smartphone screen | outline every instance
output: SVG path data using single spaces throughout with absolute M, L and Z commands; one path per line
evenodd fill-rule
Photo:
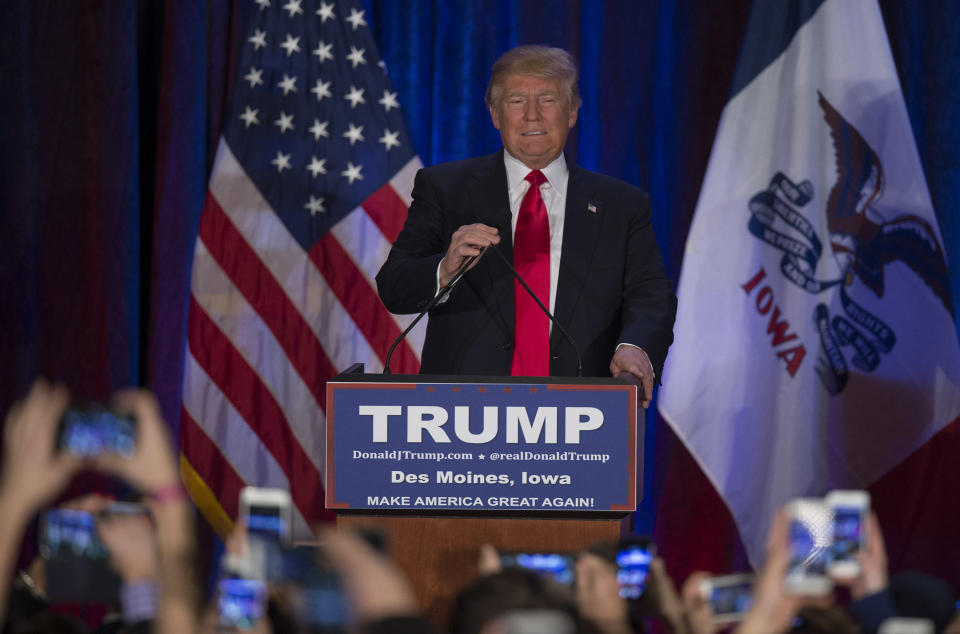
M 58 448 L 83 457 L 93 457 L 108 451 L 130 458 L 135 450 L 135 423 L 133 418 L 100 408 L 82 410 L 76 409 L 67 410 L 61 421 L 58 439 Z
M 322 549 L 312 546 L 283 547 L 276 543 L 264 543 L 266 566 L 266 577 L 268 582 L 282 584 L 294 616 L 299 624 L 308 628 L 310 632 L 317 634 L 329 634 L 346 631 L 351 621 L 348 603 L 342 589 L 338 575 L 325 563 Z
M 567 585 L 572 585 L 574 578 L 574 556 L 569 554 L 549 553 L 507 553 L 501 553 L 501 564 L 505 567 L 519 567 L 531 570 L 550 576 L 558 582 Z
M 750 607 L 752 603 L 752 594 L 753 578 L 744 576 L 735 582 L 729 583 L 723 583 L 721 577 L 713 580 L 708 598 L 711 605 L 715 620 L 719 622 L 727 622 L 738 620 Z
M 43 554 L 47 559 L 68 557 L 107 560 L 108 552 L 96 533 L 95 519 L 89 512 L 69 509 L 52 509 L 45 514 Z
M 251 629 L 257 621 L 263 617 L 265 612 L 266 590 L 265 584 L 260 580 L 230 577 L 221 579 L 219 584 L 218 608 L 220 625 L 224 627 L 235 627 L 239 629 Z
M 790 504 L 789 544 L 790 558 L 785 581 L 792 592 L 806 594 L 821 594 L 829 590 L 831 585 L 827 576 L 832 536 L 832 516 L 830 510 L 819 500 L 805 498 L 796 500 Z
M 281 507 L 271 505 L 251 504 L 246 517 L 248 532 L 276 539 L 285 539 L 289 529 Z
M 650 564 L 654 556 L 654 549 L 652 544 L 642 545 L 638 543 L 621 547 L 617 554 L 616 560 L 618 569 L 617 576 L 620 596 L 629 599 L 639 599 L 643 593 L 646 583 Z
M 41 524 L 42 535 L 41 554 L 46 561 L 47 577 L 47 594 L 52 602 L 74 603 L 115 601 L 119 598 L 120 578 L 110 566 L 109 553 L 97 534 L 95 518 L 88 512 L 70 509 L 53 509 L 44 514 Z
M 838 506 L 834 508 L 834 526 L 832 555 L 835 562 L 842 562 L 854 560 L 854 555 L 861 548 L 862 530 L 862 509 L 855 507 Z

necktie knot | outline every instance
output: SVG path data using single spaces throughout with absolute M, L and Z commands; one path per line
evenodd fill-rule
M 538 170 L 531 170 L 524 179 L 531 184 L 532 187 L 538 187 L 547 181 L 547 180 L 542 171 Z

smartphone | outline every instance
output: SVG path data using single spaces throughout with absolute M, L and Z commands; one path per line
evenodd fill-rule
M 109 563 L 109 553 L 97 534 L 95 517 L 88 512 L 71 509 L 52 509 L 44 514 L 41 524 L 41 539 L 40 554 L 46 560 L 47 576 L 47 595 L 52 602 L 74 603 L 107 602 L 119 599 L 121 580 Z
M 219 580 L 218 587 L 218 610 L 220 626 L 225 628 L 252 629 L 265 615 L 267 592 L 266 586 L 262 580 L 230 575 Z
M 918 618 L 892 617 L 885 620 L 879 625 L 878 634 L 934 634 L 935 630 L 934 623 L 928 619 Z
M 240 517 L 246 524 L 250 534 L 277 541 L 282 544 L 288 545 L 290 540 L 292 517 L 290 492 L 282 489 L 269 488 L 245 487 L 240 493 L 239 508 Z
M 639 599 L 645 590 L 649 567 L 656 554 L 655 545 L 648 538 L 634 537 L 621 540 L 616 557 L 617 571 L 617 578 L 620 596 L 629 599 Z
M 99 512 L 101 516 L 117 515 L 134 516 L 141 515 L 146 516 L 150 516 L 150 510 L 142 503 L 132 502 L 114 501 Z
M 59 424 L 57 445 L 60 450 L 70 452 L 76 455 L 89 458 L 105 452 L 112 452 L 130 458 L 135 452 L 136 423 L 133 418 L 101 407 L 93 407 L 85 409 L 71 409 L 66 411 Z
M 829 510 L 822 500 L 811 498 L 797 498 L 786 505 L 789 518 L 789 543 L 790 559 L 785 581 L 788 591 L 793 594 L 806 595 L 821 595 L 831 592 L 833 585 L 827 570 L 832 540 L 832 518 Z
M 755 576 L 751 574 L 735 574 L 731 575 L 713 577 L 702 581 L 700 588 L 701 596 L 711 604 L 715 623 L 733 623 L 741 620 L 752 604 Z
M 865 545 L 865 531 L 870 508 L 870 496 L 865 490 L 837 490 L 829 493 L 825 499 L 825 503 L 832 513 L 833 523 L 831 557 L 828 567 L 829 574 L 836 577 L 852 577 L 859 574 L 860 568 L 856 555 Z
M 574 571 L 575 555 L 567 553 L 538 553 L 516 552 L 501 552 L 500 557 L 503 568 L 512 567 L 519 567 L 535 571 L 551 577 L 562 584 L 572 585 L 574 580 Z
M 338 575 L 327 562 L 322 548 L 312 545 L 285 547 L 276 542 L 261 542 L 261 547 L 265 550 L 266 578 L 269 583 L 283 588 L 285 598 L 292 615 L 297 623 L 313 634 L 333 634 L 347 631 L 351 623 L 351 612 Z

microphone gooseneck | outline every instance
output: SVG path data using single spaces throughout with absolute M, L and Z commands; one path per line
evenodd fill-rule
M 391 375 L 390 364 L 394 351 L 399 344 L 424 316 L 444 298 L 447 296 L 453 287 L 463 276 L 471 265 L 484 254 L 487 248 L 483 248 L 479 254 L 472 256 L 465 261 L 460 267 L 452 280 L 446 285 L 429 301 L 427 305 L 398 337 L 394 341 L 388 351 L 385 361 L 384 368 L 382 374 Z
M 574 339 L 556 319 L 552 313 L 548 310 L 519 273 L 509 261 L 498 249 L 494 250 L 526 291 L 534 300 L 540 309 L 544 312 L 565 338 L 575 353 L 577 361 L 577 377 L 582 377 L 582 362 L 580 353 Z

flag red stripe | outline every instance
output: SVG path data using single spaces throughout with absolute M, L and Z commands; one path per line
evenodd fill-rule
M 366 213 L 380 229 L 387 241 L 392 244 L 398 236 L 407 216 L 407 206 L 389 183 L 377 190 L 361 204 Z
M 229 219 L 213 196 L 208 194 L 200 224 L 199 234 L 207 248 L 237 288 L 271 330 L 293 366 L 311 391 L 321 408 L 325 408 L 325 381 L 337 374 L 324 349 L 307 323 L 271 273 Z
M 353 318 L 356 324 L 380 359 L 384 361 L 390 346 L 401 332 L 398 326 L 379 298 L 369 282 L 331 232 L 327 232 L 309 252 L 309 256 L 326 279 L 330 287 Z M 391 363 L 394 370 L 407 373 L 416 373 L 419 369 L 419 361 L 408 343 L 404 340 L 396 349 Z
M 181 447 L 192 467 L 214 493 L 225 511 L 232 518 L 237 518 L 239 494 L 245 483 L 224 457 L 219 447 L 210 439 L 185 408 L 181 408 L 180 431 Z
M 308 521 L 316 520 L 322 516 L 324 496 L 320 475 L 292 433 L 283 412 L 273 396 L 261 381 L 254 370 L 237 351 L 191 295 L 188 322 L 188 338 L 191 352 L 198 363 L 257 435 L 285 473 L 291 486 L 291 494 L 294 502 Z

